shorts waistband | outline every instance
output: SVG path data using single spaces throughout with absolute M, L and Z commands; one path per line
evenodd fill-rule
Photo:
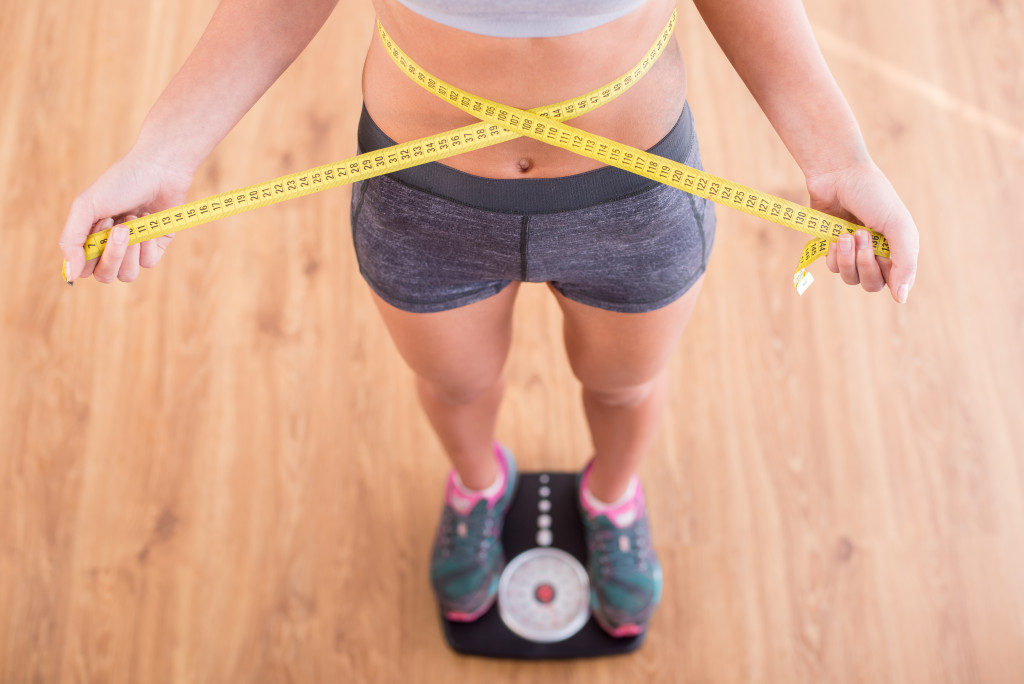
M 533 179 L 494 179 L 473 175 L 435 162 L 387 174 L 392 179 L 425 192 L 488 211 L 519 214 L 540 214 L 579 210 L 642 192 L 658 185 L 656 181 L 613 167 L 605 167 L 564 177 Z M 647 151 L 678 161 L 685 161 L 693 143 L 694 127 L 690 107 L 686 103 L 678 120 L 669 133 Z M 358 145 L 363 153 L 397 144 L 371 119 L 364 105 L 358 125 Z

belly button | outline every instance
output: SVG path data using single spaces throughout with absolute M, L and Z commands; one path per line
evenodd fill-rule
M 530 170 L 533 164 L 531 159 L 527 158 L 521 158 L 518 162 L 518 167 L 520 171 L 524 173 Z

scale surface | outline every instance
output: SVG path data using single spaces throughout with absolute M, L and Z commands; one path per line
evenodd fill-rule
M 589 612 L 589 586 L 585 569 L 586 551 L 583 526 L 577 503 L 576 473 L 520 473 L 517 489 L 506 519 L 502 539 L 508 563 L 502 576 L 497 604 L 476 621 L 466 624 L 442 619 L 445 637 L 450 647 L 458 653 L 500 658 L 543 659 L 585 658 L 628 653 L 639 647 L 645 637 L 613 638 L 599 627 Z

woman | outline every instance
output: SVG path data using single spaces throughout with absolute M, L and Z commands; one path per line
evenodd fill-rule
M 499 536 L 517 476 L 512 454 L 494 440 L 496 416 L 503 390 L 502 369 L 510 344 L 512 309 L 519 281 L 547 282 L 564 315 L 565 344 L 580 385 L 595 452 L 580 477 L 580 503 L 588 539 L 592 611 L 612 636 L 632 636 L 644 631 L 662 592 L 660 566 L 648 542 L 647 519 L 637 472 L 666 404 L 667 363 L 696 303 L 714 233 L 714 210 L 703 200 L 523 137 L 360 184 L 353 188 L 353 233 L 360 266 L 395 344 L 416 375 L 421 403 L 453 465 L 431 563 L 432 585 L 449 619 L 474 621 L 492 605 L 504 559 Z M 135 280 L 141 266 L 155 267 L 172 236 L 128 247 L 122 230 L 115 229 L 101 259 L 86 264 L 81 247 L 87 235 L 126 218 L 180 204 L 199 164 L 307 44 L 332 11 L 335 1 L 223 0 L 196 48 L 151 110 L 131 151 L 74 201 L 60 244 L 72 279 L 93 275 L 102 282 Z M 854 117 L 822 59 L 799 0 L 694 0 L 702 17 L 804 172 L 814 207 L 869 225 L 889 239 L 893 261 L 875 258 L 867 231 L 842 237 L 828 255 L 829 267 L 847 282 L 875 292 L 888 285 L 896 301 L 905 302 L 916 271 L 917 231 L 904 205 L 868 155 Z M 639 62 L 674 10 L 673 0 L 520 0 L 374 0 L 378 19 L 397 44 L 430 73 L 473 94 L 525 109 L 563 101 L 609 82 Z M 619 98 L 574 120 L 571 125 L 696 166 L 700 160 L 686 98 L 686 71 L 674 41 L 646 76 Z M 474 120 L 410 80 L 375 38 L 365 60 L 359 142 L 364 151 L 453 129 Z

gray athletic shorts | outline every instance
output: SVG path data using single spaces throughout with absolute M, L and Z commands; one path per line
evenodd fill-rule
M 491 179 L 468 174 L 435 162 L 356 183 L 352 195 L 352 226 L 355 249 L 361 273 L 375 293 L 391 305 L 410 312 L 436 312 L 470 304 L 498 293 L 513 281 L 548 282 L 568 299 L 615 312 L 637 313 L 659 309 L 683 295 L 705 271 L 715 232 L 714 206 L 708 201 L 610 166 L 575 175 L 548 179 Z M 649 151 L 697 167 L 701 167 L 691 111 L 687 105 L 674 128 Z M 395 144 L 369 117 L 364 107 L 357 135 L 361 151 L 370 151 Z

